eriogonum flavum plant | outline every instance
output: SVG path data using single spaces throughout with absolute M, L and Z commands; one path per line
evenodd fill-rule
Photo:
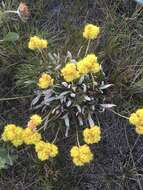
M 71 150 L 71 154 L 73 161 L 76 165 L 83 165 L 90 162 L 93 158 L 93 154 L 92 154 L 88 145 L 87 144 L 91 144 L 100 142 L 101 138 L 101 131 L 100 127 L 94 124 L 95 120 L 95 116 L 96 112 L 100 111 L 104 111 L 105 108 L 109 106 L 113 106 L 113 104 L 107 104 L 105 92 L 107 88 L 111 86 L 111 84 L 106 84 L 104 78 L 104 73 L 102 69 L 102 65 L 99 63 L 97 55 L 94 53 L 88 53 L 89 49 L 90 41 L 97 38 L 100 32 L 100 28 L 92 24 L 87 24 L 84 29 L 83 33 L 83 37 L 87 39 L 88 43 L 84 57 L 79 57 L 73 58 L 69 51 L 64 63 L 62 58 L 62 60 L 58 60 L 56 64 L 54 63 L 55 67 L 54 71 L 49 69 L 45 70 L 39 77 L 37 84 L 36 96 L 32 102 L 32 106 L 35 110 L 37 108 L 42 110 L 42 114 L 44 115 L 43 121 L 43 125 L 40 129 L 45 128 L 55 123 L 65 125 L 65 136 L 67 137 L 69 133 L 69 130 L 72 125 L 76 125 L 76 133 L 78 133 L 78 127 L 81 126 L 85 127 L 83 134 L 83 138 L 86 144 L 81 146 L 77 137 L 78 145 L 79 146 L 75 146 L 78 153 L 75 157 L 74 152 L 74 146 Z M 33 43 L 32 48 L 30 44 L 29 47 L 31 50 L 38 49 L 42 50 L 46 46 L 42 46 L 42 42 L 37 36 L 30 38 L 29 44 Z M 85 158 L 82 158 L 84 154 Z
M 100 33 L 100 28 L 92 24 L 87 24 L 84 29 L 83 36 L 88 41 L 86 50 L 83 57 L 78 54 L 78 57 L 73 58 L 70 52 L 68 52 L 68 56 L 61 60 L 56 54 L 49 54 L 49 56 L 54 68 L 51 68 L 51 64 L 47 66 L 47 70 L 40 74 L 37 83 L 37 88 L 35 91 L 35 97 L 31 104 L 33 109 L 40 109 L 42 117 L 37 114 L 32 115 L 25 128 L 22 128 L 13 124 L 9 124 L 5 126 L 2 136 L 3 141 L 7 141 L 12 143 L 16 147 L 23 145 L 34 145 L 38 158 L 42 161 L 47 160 L 51 158 L 56 157 L 59 151 L 58 147 L 55 144 L 58 134 L 58 127 L 54 140 L 50 142 L 40 134 L 40 130 L 44 129 L 45 130 L 55 124 L 58 126 L 64 126 L 65 134 L 66 137 L 70 134 L 70 127 L 74 128 L 77 141 L 75 145 L 68 151 L 73 161 L 76 166 L 82 166 L 92 161 L 94 156 L 88 145 L 99 143 L 102 137 L 102 134 L 100 126 L 95 124 L 97 112 L 103 112 L 106 108 L 110 108 L 116 106 L 107 101 L 107 89 L 113 84 L 107 84 L 104 75 L 105 77 L 101 63 L 99 62 L 97 54 L 93 52 L 89 53 L 90 42 L 98 37 Z M 48 48 L 48 41 L 37 36 L 31 36 L 27 46 L 32 51 L 40 51 L 43 61 L 47 61 L 44 56 L 43 49 Z M 139 109 L 128 118 L 131 124 L 135 125 L 136 132 L 139 134 L 143 134 L 143 109 Z M 79 138 L 79 128 L 82 129 L 82 137 L 84 144 L 80 145 Z M 27 12 L 26 6 L 24 6 L 22 10 Z

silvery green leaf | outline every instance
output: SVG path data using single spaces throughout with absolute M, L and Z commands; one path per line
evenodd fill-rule
M 80 78 L 80 79 L 78 83 L 78 84 L 82 84 L 84 80 L 85 77 L 83 76 L 81 77 Z
M 70 91 L 65 91 L 67 92 L 63 92 L 58 96 L 61 98 L 70 93 Z
M 42 111 L 40 112 L 43 112 L 48 108 L 46 107 L 50 105 L 48 104 L 47 104 L 42 107 Z
M 50 97 L 52 98 L 44 99 L 44 103 L 46 104 L 52 102 L 52 101 L 58 99 L 55 97 Z
M 82 84 L 83 88 L 83 92 L 87 92 L 87 86 L 84 84 Z
M 94 122 L 92 118 L 90 113 L 88 113 L 88 119 L 90 126 L 93 126 L 94 124 Z
M 68 114 L 65 114 L 63 117 L 66 127 L 65 137 L 68 137 L 69 127 L 70 129 L 69 119 Z
M 54 114 L 57 109 L 55 108 L 54 108 L 51 113 Z
M 60 69 L 61 67 L 60 63 L 59 66 L 58 64 L 55 68 L 56 71 Z
M 38 105 L 34 106 L 35 107 L 31 108 L 35 110 L 40 108 L 43 107 L 44 104 L 43 101 Z
M 101 107 L 98 111 L 101 113 L 103 113 L 105 110 L 105 108 Z
M 72 87 L 72 90 L 75 92 L 77 88 L 78 87 Z
M 50 97 L 53 95 L 51 94 L 53 93 L 49 92 L 45 94 L 44 100 L 45 104 L 49 102 L 49 100 L 53 99 L 51 98 L 56 98 L 54 97 Z
M 49 94 L 53 94 L 51 93 L 53 92 L 52 89 L 47 89 L 49 90 L 43 90 L 43 93 L 45 96 Z
M 80 126 L 83 126 L 83 121 L 81 117 L 79 115 L 78 118 Z
M 32 80 L 27 80 L 29 81 L 25 81 L 24 84 L 34 84 L 36 82 Z
M 67 88 L 70 89 L 71 88 L 71 84 L 69 84 Z
M 85 112 L 85 108 L 83 106 L 82 110 L 82 114 L 86 113 Z
M 60 110 L 63 114 L 64 110 L 63 105 L 62 107 L 61 105 Z
M 106 89 L 114 85 L 112 84 L 108 84 L 104 85 L 101 85 L 99 89 L 102 90 Z
M 70 107 L 72 103 L 72 102 L 73 101 L 69 100 L 66 105 L 68 107 Z
M 64 101 L 64 98 L 61 98 L 60 101 L 61 105 Z
M 71 93 L 70 95 L 73 99 L 76 95 L 75 93 Z
M 94 112 L 95 109 L 95 106 L 93 105 L 92 104 L 91 108 Z
M 54 114 L 56 110 L 58 110 L 60 106 L 59 105 L 57 106 L 54 108 L 53 107 L 52 114 Z
M 3 0 L 2 2 L 2 6 L 5 10 L 5 4 Z
M 77 109 L 80 114 L 82 112 L 81 108 L 77 103 L 75 106 Z
M 42 128 L 46 129 L 47 126 L 49 121 L 49 118 L 47 116 L 46 120 L 45 120 L 43 125 Z
M 104 71 L 102 66 L 100 64 L 100 68 L 102 73 L 105 78 L 106 76 L 106 75 Z
M 85 95 L 84 98 L 86 101 L 91 101 L 91 98 L 89 96 Z
M 42 95 L 39 95 L 37 96 L 32 100 L 31 105 L 32 106 L 36 104 L 39 100 L 41 96 Z
M 109 108 L 116 107 L 116 105 L 114 104 L 100 104 L 101 107 L 109 109 Z
M 61 112 L 59 110 L 56 110 L 56 115 L 57 115 Z
M 103 80 L 101 83 L 101 86 L 105 85 L 105 82 Z
M 68 59 L 72 60 L 72 55 L 70 51 L 67 51 L 67 54 L 66 59 L 70 58 Z
M 71 59 L 71 63 L 77 64 L 75 63 L 77 63 L 75 59 Z
M 67 100 L 66 95 L 63 99 L 63 102 L 66 102 Z
M 68 87 L 68 83 L 64 82 L 62 82 L 62 84 L 64 87 Z
M 41 90 L 34 90 L 34 93 L 37 95 L 42 95 L 42 94 Z

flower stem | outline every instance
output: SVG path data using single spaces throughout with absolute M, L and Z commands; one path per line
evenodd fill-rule
M 110 111 L 119 116 L 123 118 L 128 120 L 129 118 L 125 116 L 124 116 L 117 112 L 111 109 L 109 109 Z
M 77 142 L 78 146 L 80 147 L 79 139 L 78 130 L 76 128 L 76 132 Z
M 87 55 L 90 45 L 91 40 L 88 40 L 88 42 L 87 47 L 85 53 L 85 57 Z
M 60 129 L 59 127 L 56 133 L 55 137 L 53 141 L 53 144 L 55 142 L 58 136 Z

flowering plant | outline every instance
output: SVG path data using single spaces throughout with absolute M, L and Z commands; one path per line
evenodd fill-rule
M 95 53 L 89 53 L 90 43 L 99 36 L 100 28 L 92 24 L 87 24 L 84 29 L 83 33 L 83 37 L 88 40 L 87 47 L 83 56 L 80 55 L 80 50 L 77 57 L 73 57 L 69 51 L 65 59 L 65 60 L 58 55 L 49 53 L 48 56 L 43 53 L 43 49 L 48 48 L 48 42 L 47 40 L 37 36 L 31 36 L 27 46 L 32 51 L 39 51 L 42 57 L 42 63 L 47 63 L 50 59 L 50 64 L 47 65 L 47 69 L 42 73 L 41 73 L 37 82 L 37 88 L 35 91 L 35 96 L 31 104 L 32 109 L 36 110 L 41 113 L 40 115 L 36 114 L 32 115 L 27 123 L 25 129 L 14 124 L 8 124 L 6 125 L 2 134 L 2 140 L 6 142 L 11 142 L 16 147 L 23 145 L 33 145 L 38 157 L 41 161 L 47 160 L 57 156 L 60 150 L 55 144 L 60 130 L 62 126 L 66 127 L 65 132 L 65 136 L 68 137 L 70 132 L 70 128 L 75 130 L 77 143 L 69 151 L 74 164 L 77 166 L 82 166 L 92 161 L 94 157 L 89 145 L 99 143 L 102 137 L 102 131 L 99 122 L 96 126 L 97 118 L 97 112 L 102 112 L 106 109 L 114 107 L 115 105 L 108 102 L 108 88 L 112 86 L 112 84 L 108 84 L 105 77 L 105 74 L 97 56 Z M 139 109 L 128 118 L 113 111 L 115 113 L 129 120 L 131 124 L 135 125 L 135 129 L 138 134 L 143 134 L 143 124 L 142 120 L 143 116 L 143 109 Z M 45 134 L 42 137 L 41 131 L 43 128 L 46 132 L 49 128 L 54 126 L 52 125 L 60 126 L 56 130 L 56 134 L 53 141 L 50 143 Z M 84 144 L 80 144 L 79 133 L 79 129 L 82 129 L 82 136 Z M 23 12 L 26 7 L 22 7 Z
M 49 68 L 42 73 L 37 82 L 38 89 L 34 91 L 36 95 L 31 104 L 33 109 L 40 109 L 42 113 L 43 117 L 43 124 L 39 130 L 46 129 L 54 124 L 59 125 L 59 123 L 66 127 L 65 136 L 68 137 L 70 127 L 75 126 L 76 133 L 78 146 L 73 147 L 71 150 L 71 157 L 73 158 L 73 162 L 78 166 L 83 165 L 89 162 L 93 159 L 93 155 L 90 150 L 89 146 L 85 144 L 85 145 L 80 146 L 78 135 L 78 130 L 79 126 L 91 126 L 83 131 L 84 142 L 88 144 L 98 143 L 101 138 L 101 130 L 99 126 L 95 126 L 95 118 L 96 112 L 101 112 L 110 107 L 114 106 L 116 105 L 106 102 L 107 90 L 113 84 L 106 84 L 105 75 L 102 68 L 102 64 L 99 64 L 97 56 L 93 53 L 88 53 L 90 46 L 90 42 L 98 37 L 100 30 L 100 28 L 92 24 L 87 24 L 84 29 L 83 33 L 83 37 L 88 40 L 88 44 L 83 58 L 81 58 L 79 53 L 77 58 L 73 58 L 72 54 L 68 52 L 64 62 L 55 54 L 50 56 L 51 61 L 55 68 L 54 70 Z M 46 48 L 43 42 L 47 43 L 42 38 L 40 43 L 39 38 L 35 36 L 30 38 L 29 44 L 29 48 L 32 50 L 38 49 L 42 54 L 42 49 Z M 85 158 L 82 158 L 84 154 Z M 32 49 L 31 46 L 31 42 L 32 44 Z
M 70 127 L 70 121 L 76 121 L 76 125 L 85 126 L 87 122 L 91 126 L 95 124 L 92 118 L 96 116 L 95 115 L 96 111 L 102 111 L 106 108 L 114 106 L 113 104 L 108 104 L 106 101 L 106 89 L 110 87 L 113 84 L 106 84 L 103 70 L 101 64 L 98 63 L 98 60 L 96 55 L 92 53 L 87 55 L 89 48 L 89 43 L 84 58 L 74 59 L 69 51 L 65 61 L 64 66 L 62 66 L 61 60 L 57 60 L 55 65 L 55 59 L 52 57 L 51 61 L 54 60 L 55 71 L 49 69 L 43 73 L 41 75 L 37 83 L 38 88 L 35 92 L 36 95 L 32 102 L 32 106 L 34 109 L 41 108 L 44 116 L 44 122 L 43 129 L 53 121 L 57 121 L 64 120 L 66 126 L 66 130 L 65 135 L 68 136 L 68 132 Z M 88 30 L 87 29 L 88 25 L 86 25 L 84 30 L 83 35 L 90 40 L 96 38 L 100 31 L 98 27 L 90 24 Z M 98 28 L 97 32 L 96 32 L 95 28 Z

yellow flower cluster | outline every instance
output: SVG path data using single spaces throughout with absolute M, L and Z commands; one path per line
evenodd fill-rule
M 88 128 L 84 129 L 83 133 L 84 141 L 88 144 L 98 143 L 101 139 L 101 131 L 100 127 L 96 126 L 91 126 L 91 128 Z
M 71 147 L 73 148 L 70 150 L 70 154 L 73 159 L 73 163 L 77 166 L 82 166 L 87 163 L 88 163 L 93 160 L 93 154 L 90 149 L 88 145 L 84 144 L 84 145 L 78 147 L 78 146 Z
M 143 108 L 141 109 L 139 109 L 135 112 L 131 114 L 129 118 L 129 122 L 134 125 L 135 125 L 135 129 L 137 133 L 143 135 Z
M 23 132 L 23 140 L 25 144 L 30 145 L 34 144 L 34 145 L 39 142 L 42 138 L 40 133 L 39 133 L 35 130 L 34 130 L 31 128 L 25 128 Z
M 65 81 L 70 82 L 82 76 L 83 75 L 85 75 L 91 73 L 98 73 L 100 70 L 100 66 L 98 62 L 97 63 L 97 58 L 95 54 L 90 54 L 88 55 L 84 58 L 76 63 L 77 64 L 71 63 L 66 64 L 64 68 L 61 70 L 61 74 L 63 77 Z
M 5 126 L 4 131 L 2 135 L 2 139 L 5 141 L 9 141 L 16 147 L 17 147 L 23 144 L 23 139 L 22 137 L 23 133 L 23 129 L 21 127 L 17 127 L 17 126 L 13 124 L 9 124 Z
M 100 28 L 98 26 L 91 24 L 87 24 L 84 29 L 83 36 L 84 38 L 89 39 L 96 39 L 98 35 L 100 32 Z
M 100 70 L 100 66 L 98 62 L 97 63 L 97 58 L 95 54 L 90 54 L 88 55 L 77 63 L 77 69 L 81 75 L 84 75 L 90 73 L 98 73 Z
M 22 145 L 23 143 L 28 144 L 35 144 L 41 140 L 41 134 L 36 131 L 35 131 L 30 128 L 26 128 L 24 129 L 20 127 L 16 127 L 18 126 L 12 124 L 8 124 L 7 126 L 6 124 L 4 131 L 2 135 L 2 139 L 5 141 L 10 141 L 13 145 L 17 147 L 18 146 Z
M 29 121 L 27 126 L 30 128 L 35 128 L 41 124 L 42 123 L 42 119 L 41 116 L 40 116 L 36 114 L 35 114 L 31 116 L 30 121 Z
M 56 156 L 58 153 L 58 147 L 56 145 L 49 143 L 47 143 L 43 141 L 40 141 L 35 145 L 35 149 L 37 153 L 39 159 L 42 161 L 49 159 L 51 156 L 51 158 L 56 157 Z
M 39 115 L 35 114 L 33 115 L 32 115 L 29 122 L 28 123 L 28 127 L 24 129 L 13 124 L 9 124 L 5 126 L 4 131 L 2 135 L 2 139 L 5 141 L 10 141 L 13 145 L 17 147 L 18 146 L 22 145 L 23 143 L 28 144 L 35 144 L 41 140 L 41 134 L 36 131 L 36 127 L 42 123 L 42 119 Z
M 4 131 L 2 135 L 2 139 L 5 141 L 9 141 L 16 147 L 17 147 L 25 143 L 25 144 L 30 145 L 35 145 L 35 149 L 38 155 L 38 157 L 41 161 L 54 157 L 58 154 L 58 147 L 55 145 L 51 143 L 47 143 L 41 140 L 42 138 L 41 134 L 37 131 L 36 132 L 36 127 L 42 123 L 42 119 L 39 115 L 35 114 L 36 115 L 32 115 L 29 122 L 28 121 L 28 126 L 24 129 L 13 124 L 9 124 L 5 126 Z
M 47 48 L 48 44 L 48 41 L 41 38 L 37 36 L 33 36 L 32 38 L 31 36 L 29 43 L 28 44 L 28 48 L 32 50 L 36 49 L 40 49 Z
M 49 74 L 45 73 L 43 73 L 39 79 L 38 84 L 39 87 L 43 89 L 49 88 L 48 87 L 53 85 L 54 80 Z
M 78 70 L 77 72 L 76 64 L 72 63 L 67 63 L 65 67 L 61 70 L 61 74 L 64 78 L 65 81 L 70 82 L 80 77 Z

